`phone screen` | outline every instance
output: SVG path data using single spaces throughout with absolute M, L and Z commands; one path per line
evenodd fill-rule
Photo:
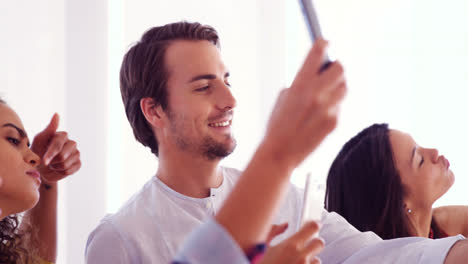
M 319 222 L 321 221 L 324 204 L 325 188 L 325 184 L 321 183 L 316 180 L 311 178 L 311 174 L 309 172 L 306 177 L 306 182 L 304 192 L 303 204 L 301 222 L 301 226 L 308 221 L 315 221 Z

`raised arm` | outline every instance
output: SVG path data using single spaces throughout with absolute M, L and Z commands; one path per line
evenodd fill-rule
M 41 175 L 40 199 L 37 205 L 26 213 L 24 218 L 24 222 L 29 224 L 32 229 L 38 230 L 37 245 L 30 245 L 38 247 L 40 256 L 44 260 L 51 262 L 55 262 L 57 254 L 57 213 L 58 181 L 78 171 L 81 166 L 80 155 L 75 142 L 69 139 L 66 132 L 57 132 L 59 122 L 59 118 L 56 113 L 47 127 L 35 137 L 31 146 L 32 150 L 41 157 L 41 163 L 38 169 Z M 27 227 L 21 225 L 23 229 Z
M 222 208 L 216 216 L 217 221 L 229 232 L 242 249 L 246 250 L 256 244 L 265 240 L 273 217 L 285 194 L 292 171 L 297 166 L 307 157 L 336 126 L 338 110 L 337 109 L 346 91 L 346 85 L 341 64 L 336 62 L 324 72 L 319 73 L 327 44 L 324 40 L 319 40 L 314 46 L 308 55 L 301 69 L 290 88 L 282 91 L 272 113 L 264 139 L 242 176 Z

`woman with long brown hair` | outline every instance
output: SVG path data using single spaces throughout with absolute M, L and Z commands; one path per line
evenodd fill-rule
M 435 149 L 419 146 L 410 135 L 401 131 L 389 128 L 387 124 L 375 124 L 366 128 L 347 142 L 336 157 L 329 171 L 327 182 L 326 201 L 326 209 L 340 214 L 350 223 L 361 231 L 373 231 L 381 237 L 387 239 L 414 236 L 434 238 L 440 238 L 460 234 L 468 236 L 468 206 L 448 206 L 433 208 L 434 202 L 447 192 L 454 182 L 454 174 L 450 168 L 450 162 Z

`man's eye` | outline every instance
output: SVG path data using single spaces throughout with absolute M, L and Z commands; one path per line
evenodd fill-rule
M 210 88 L 208 87 L 210 86 L 205 86 L 200 88 L 199 88 L 194 91 L 200 92 L 205 91 Z
M 8 137 L 7 140 L 11 143 L 17 146 L 18 145 L 20 144 L 20 140 L 17 139 L 12 137 Z

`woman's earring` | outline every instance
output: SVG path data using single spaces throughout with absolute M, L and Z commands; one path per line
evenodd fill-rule
M 412 210 L 411 209 L 407 209 L 408 214 L 411 214 L 412 212 Z

